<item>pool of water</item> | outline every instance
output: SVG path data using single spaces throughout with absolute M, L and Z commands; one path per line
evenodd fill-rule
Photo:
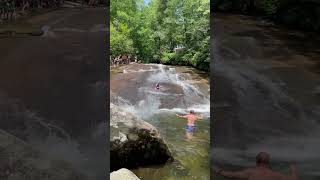
M 116 69 L 111 75 L 111 80 L 112 102 L 156 127 L 172 153 L 175 161 L 161 166 L 142 167 L 132 170 L 141 180 L 168 180 L 172 179 L 193 180 L 210 180 L 210 101 L 208 77 L 199 76 L 202 74 L 191 68 L 170 66 L 151 64 L 147 65 L 143 64 L 130 64 Z M 193 134 L 187 134 L 185 129 L 187 124 L 187 119 L 177 118 L 175 114 L 186 114 L 192 109 L 197 114 L 202 114 L 205 118 L 196 122 L 196 132 Z M 153 87 L 160 82 L 160 89 L 157 90 Z
M 157 127 L 165 141 L 166 141 L 172 153 L 175 160 L 173 163 L 168 163 L 162 166 L 154 167 L 150 167 L 134 169 L 133 172 L 139 177 L 146 180 L 161 179 L 169 180 L 171 179 L 210 180 L 210 174 L 210 122 L 208 117 L 200 121 L 196 124 L 197 128 L 195 134 L 188 134 L 185 129 L 187 123 L 186 119 L 177 118 L 174 113 L 161 112 L 147 120 L 145 120 Z

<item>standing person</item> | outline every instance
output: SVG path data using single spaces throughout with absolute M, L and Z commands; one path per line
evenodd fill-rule
M 203 119 L 203 118 L 202 114 L 201 116 L 196 116 L 194 112 L 194 110 L 190 110 L 190 113 L 189 114 L 184 116 L 176 114 L 176 116 L 180 118 L 184 118 L 188 120 L 187 126 L 186 129 L 187 133 L 194 133 L 195 129 L 195 122 L 198 120 Z
M 291 165 L 290 167 L 291 171 L 291 175 L 285 175 L 275 171 L 271 169 L 269 160 L 270 160 L 269 154 L 264 152 L 260 152 L 256 157 L 256 166 L 252 168 L 248 168 L 244 170 L 240 171 L 233 172 L 229 171 L 225 171 L 221 169 L 219 169 L 215 170 L 216 173 L 222 176 L 229 178 L 235 178 L 251 180 L 298 180 L 298 176 L 297 169 L 295 165 Z

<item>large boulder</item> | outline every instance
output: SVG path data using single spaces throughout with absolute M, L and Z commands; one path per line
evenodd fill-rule
M 117 171 L 112 172 L 110 175 L 110 180 L 140 180 L 134 173 L 127 169 L 123 168 Z
M 111 117 L 110 128 L 111 133 L 110 138 L 111 152 L 110 150 L 111 166 L 111 171 L 119 169 L 124 167 L 127 168 L 131 168 L 148 165 L 163 164 L 173 159 L 169 150 L 163 139 L 161 138 L 159 133 L 155 127 L 148 123 L 138 118 L 129 112 L 128 112 L 111 103 L 110 108 Z

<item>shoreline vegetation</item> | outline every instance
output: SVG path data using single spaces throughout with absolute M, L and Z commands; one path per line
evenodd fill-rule
M 195 1 L 191 0 L 170 0 L 152 0 L 147 4 L 143 1 L 119 0 L 111 1 L 110 8 L 110 35 L 111 59 L 124 55 L 129 55 L 137 57 L 143 63 L 160 63 L 168 65 L 176 65 L 191 66 L 203 71 L 209 72 L 210 68 L 209 44 L 210 38 L 210 0 Z
M 23 1 L 15 0 L 0 0 L 0 38 L 4 38 L 16 36 L 39 36 L 43 35 L 43 31 L 40 26 L 34 25 L 27 21 L 35 16 L 40 16 L 65 8 L 87 8 L 94 7 L 107 6 L 107 1 L 97 0 L 67 0 L 69 1 L 61 0 L 56 0 L 52 1 L 44 0 L 27 0 Z
M 0 0 L 0 25 L 3 26 L 17 22 L 18 24 L 20 20 L 23 20 L 28 17 L 45 13 L 61 8 L 66 7 L 96 7 L 101 5 L 106 6 L 108 2 L 107 1 L 99 0 L 43 0 Z

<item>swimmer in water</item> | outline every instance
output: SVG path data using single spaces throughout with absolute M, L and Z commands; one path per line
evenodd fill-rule
M 219 168 L 218 167 L 215 171 L 216 174 L 223 176 L 227 178 L 247 179 L 250 180 L 298 180 L 298 173 L 295 163 L 290 166 L 291 171 L 289 175 L 286 175 L 275 171 L 271 169 L 270 164 L 270 157 L 268 153 L 264 152 L 260 152 L 256 157 L 256 166 L 254 167 L 238 171 L 226 171 Z
M 159 83 L 156 84 L 156 89 L 159 90 L 160 86 L 159 87 Z
M 195 129 L 195 123 L 198 119 L 199 120 L 203 119 L 203 115 L 199 116 L 196 116 L 194 111 L 192 110 L 191 109 L 189 114 L 184 116 L 176 114 L 176 116 L 180 118 L 184 118 L 188 120 L 188 123 L 186 129 L 187 133 L 194 133 Z

